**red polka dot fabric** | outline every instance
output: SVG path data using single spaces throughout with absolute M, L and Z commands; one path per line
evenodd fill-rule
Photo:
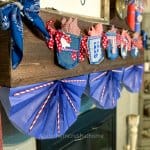
M 87 45 L 88 36 L 83 36 L 85 37 L 82 37 L 80 45 L 80 49 L 79 60 L 81 62 L 85 60 L 85 58 L 89 56 L 88 54 L 88 50 Z
M 105 50 L 107 48 L 108 44 L 108 39 L 105 33 L 102 35 L 102 46 Z

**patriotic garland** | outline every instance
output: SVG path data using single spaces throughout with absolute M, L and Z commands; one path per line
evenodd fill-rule
M 117 58 L 120 54 L 122 58 L 126 58 L 129 53 L 127 52 L 130 52 L 131 56 L 135 57 L 139 56 L 140 50 L 143 50 L 142 39 L 141 35 L 140 34 L 136 32 L 131 34 L 127 30 L 121 29 L 123 30 L 119 30 L 113 26 L 111 30 L 105 31 L 103 29 L 103 25 L 100 23 L 96 25 L 91 27 L 88 32 L 88 35 L 82 35 L 82 37 L 79 33 L 77 36 L 81 39 L 77 42 L 79 43 L 73 43 L 80 46 L 78 54 L 73 52 L 74 49 L 69 45 L 75 40 L 71 38 L 69 34 L 76 33 L 75 31 L 80 29 L 79 28 L 76 20 L 76 25 L 73 20 L 72 22 L 73 19 L 68 18 L 68 22 L 64 17 L 62 20 L 62 28 L 58 30 L 54 27 L 55 22 L 56 21 L 52 20 L 47 21 L 46 26 L 46 27 L 48 31 L 51 36 L 50 40 L 47 43 L 48 47 L 55 50 L 55 44 L 56 46 L 56 54 L 58 50 L 60 56 L 63 49 L 62 46 L 63 44 L 64 48 L 72 50 L 72 53 L 70 56 L 72 60 L 72 61 L 76 61 L 80 62 L 84 61 L 86 57 L 90 60 L 94 60 L 96 61 L 91 63 L 93 64 L 97 64 L 101 62 L 101 61 L 97 62 L 96 59 L 97 53 L 101 53 L 99 57 L 103 60 L 104 58 L 103 53 L 106 53 L 106 55 L 109 59 L 113 60 Z M 139 51 L 132 51 L 134 46 Z M 69 27 L 74 25 L 74 28 Z M 64 45 L 64 44 L 64 40 L 67 44 Z M 65 25 L 64 21 L 64 19 L 66 23 Z M 98 44 L 98 39 L 100 39 Z M 74 65 L 71 69 L 75 67 Z M 62 59 L 66 59 L 65 57 Z
M 137 57 L 141 48 L 142 50 L 142 40 L 139 32 L 137 37 L 132 37 L 127 31 L 125 36 L 123 32 L 113 28 L 108 31 L 103 31 L 103 25 L 100 23 L 94 26 L 90 27 L 89 32 L 88 30 L 88 35 L 81 35 L 81 31 L 78 25 L 77 18 L 74 19 L 70 18 L 69 19 L 63 18 L 61 24 L 61 29 L 57 30 L 54 26 L 55 22 L 54 20 L 49 20 L 46 24 L 46 29 L 42 20 L 38 15 L 40 8 L 39 4 L 39 0 L 33 1 L 24 1 L 19 0 L 18 2 L 11 3 L 4 6 L 0 8 L 0 27 L 4 30 L 11 29 L 11 40 L 12 38 L 11 46 L 11 50 L 12 68 L 15 70 L 20 63 L 23 57 L 23 31 L 22 18 L 26 18 L 30 22 L 44 35 L 48 48 L 52 49 L 57 48 L 56 52 L 58 57 L 58 61 L 61 66 L 67 69 L 71 69 L 77 66 L 79 62 L 85 61 L 86 56 L 89 60 L 90 64 L 97 64 L 101 63 L 104 59 L 104 53 L 106 52 L 108 58 L 112 60 L 116 59 L 119 55 L 121 50 L 121 56 L 125 59 L 127 54 L 124 53 L 127 51 L 131 51 L 134 46 L 131 56 Z M 68 59 L 68 62 L 65 60 Z M 141 45 L 138 44 L 141 43 Z M 136 51 L 135 49 L 136 46 Z
M 121 95 L 123 85 L 128 91 L 133 92 L 139 92 L 142 84 L 142 78 L 144 69 L 142 65 L 132 65 L 125 68 L 121 68 L 113 70 L 108 70 L 81 76 L 52 81 L 47 82 L 43 82 L 30 85 L 23 86 L 11 88 L 2 87 L 0 90 L 0 99 L 7 114 L 10 120 L 14 126 L 24 133 L 28 135 L 32 136 L 38 139 L 47 139 L 59 137 L 65 133 L 76 120 L 78 116 L 80 108 L 81 102 L 81 96 L 86 89 L 86 93 L 98 108 L 105 109 L 112 109 L 116 106 Z M 8 98 L 2 96 L 8 91 Z

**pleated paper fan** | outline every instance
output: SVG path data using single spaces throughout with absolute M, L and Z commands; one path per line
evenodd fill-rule
M 38 139 L 44 139 L 55 138 L 60 136 L 64 134 L 71 125 L 76 121 L 77 117 L 80 107 L 81 96 L 85 88 L 87 81 L 87 75 L 57 81 L 47 82 L 36 84 L 14 88 L 10 88 L 9 96 L 8 100 L 10 104 L 9 106 L 8 103 L 2 102 L 9 118 L 12 123 L 21 131 L 26 134 L 34 137 Z
M 93 99 L 97 106 L 103 109 L 111 109 L 115 107 L 120 96 L 121 88 L 121 83 L 123 72 L 123 70 L 121 69 L 116 69 L 118 70 L 107 71 L 96 73 L 94 73 L 90 74 L 90 79 L 89 83 L 90 87 L 90 95 Z
M 124 69 L 124 73 L 122 82 L 124 86 L 125 86 L 128 91 L 133 92 L 138 92 L 140 91 L 142 82 L 144 69 L 143 65 L 134 65 L 130 66 Z

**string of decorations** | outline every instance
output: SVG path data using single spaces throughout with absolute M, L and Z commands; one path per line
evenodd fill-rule
M 91 98 L 96 107 L 103 109 L 111 109 L 115 108 L 121 95 L 122 88 L 125 87 L 129 91 L 134 93 L 139 92 L 141 87 L 142 81 L 143 72 L 144 70 L 143 65 L 132 65 L 128 67 L 111 70 L 101 71 L 96 73 L 92 73 L 85 75 L 53 81 L 37 83 L 35 84 L 10 88 L 5 87 L 0 89 L 0 95 L 9 91 L 7 100 L 2 98 L 0 99 L 9 119 L 15 127 L 27 135 L 32 136 L 38 139 L 47 139 L 56 138 L 62 136 L 70 127 L 76 120 L 78 116 L 80 110 L 81 102 L 81 97 L 86 88 L 89 91 L 85 93 Z
M 61 29 L 56 30 L 54 26 L 54 21 L 47 21 L 45 29 L 44 23 L 38 14 L 40 10 L 39 0 L 33 1 L 26 1 L 18 0 L 17 2 L 11 1 L 11 3 L 5 5 L 0 8 L 0 26 L 2 30 L 11 29 L 11 53 L 12 65 L 13 69 L 17 68 L 21 61 L 23 56 L 23 31 L 22 18 L 26 18 L 35 27 L 43 34 L 46 40 L 48 47 L 54 49 L 54 45 L 56 44 L 57 49 L 56 51 L 58 60 L 58 64 L 64 68 L 71 69 L 77 66 L 80 62 L 84 61 L 86 57 L 89 59 L 90 64 L 100 64 L 105 58 L 105 51 L 108 59 L 114 60 L 121 54 L 123 59 L 127 58 L 128 50 L 130 53 L 134 58 L 139 56 L 140 49 L 142 49 L 142 38 L 139 32 L 137 32 L 131 35 L 128 31 L 122 29 L 121 31 L 112 26 L 112 29 L 104 32 L 103 25 L 100 23 L 89 28 L 88 35 L 81 35 L 81 31 L 78 26 L 78 22 L 76 17 L 75 19 L 69 18 L 70 19 L 63 18 L 61 21 Z
M 122 30 L 118 29 L 113 26 L 110 30 L 106 31 L 104 31 L 103 24 L 99 23 L 89 28 L 88 35 L 81 35 L 81 31 L 78 25 L 78 23 L 77 18 L 73 19 L 74 18 L 62 18 L 61 23 L 61 29 L 57 30 L 54 25 L 55 21 L 50 19 L 46 24 L 46 27 L 51 37 L 47 44 L 50 49 L 54 49 L 57 54 L 57 59 L 60 66 L 67 69 L 71 69 L 77 66 L 80 62 L 84 61 L 86 57 L 89 59 L 89 63 L 92 64 L 100 64 L 105 58 L 105 52 L 107 57 L 107 58 L 111 60 L 115 60 L 120 54 L 123 59 L 127 58 L 129 52 L 131 56 L 135 58 L 140 56 L 140 50 L 143 50 L 143 44 L 142 37 L 139 32 L 131 33 L 126 30 L 122 29 Z M 55 50 L 55 46 L 56 44 L 56 48 Z

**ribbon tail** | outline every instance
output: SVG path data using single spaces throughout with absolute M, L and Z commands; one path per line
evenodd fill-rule
M 45 27 L 44 23 L 38 14 L 34 12 L 25 12 L 25 17 L 29 20 L 30 20 L 33 25 L 34 26 L 43 34 L 47 41 L 48 40 L 50 39 L 50 36 L 48 32 Z
M 18 68 L 17 67 L 20 63 L 22 59 L 23 55 L 23 25 L 21 19 L 20 10 L 16 7 L 12 10 L 11 19 L 11 39 L 12 37 L 11 46 L 11 50 L 12 64 L 12 68 L 14 69 Z

